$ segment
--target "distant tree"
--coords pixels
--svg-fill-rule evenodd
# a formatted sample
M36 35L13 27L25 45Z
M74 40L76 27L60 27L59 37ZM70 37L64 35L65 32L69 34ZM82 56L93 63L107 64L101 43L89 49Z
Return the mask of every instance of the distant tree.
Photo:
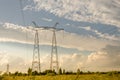
M1 75L3 76L7 76L9 75L5 72L5 73Z
M63 70L63 74L65 74L66 73L64 68Z
M28 75L32 75L32 69L30 67L28 70Z
M58 72L58 74L62 74L62 69L60 68Z
M89 71L86 73L90 74L93 73Z
M46 70L44 71L40 74L45 75L49 75L53 76L57 74L56 73L55 70Z
M0 76L0 80L3 80L4 77L2 76Z
M32 75L36 75L40 74L36 71L32 72Z
M56 74L55 68L54 70L53 68L52 73L55 73Z
M21 72L16 71L13 75L18 76L22 76L24 74Z
M14 74L16 76L18 76L18 72L19 73L17 70Z
M77 74L80 74L80 69L77 69Z
M22 72L18 72L18 76L22 76L23 75Z
M73 71L68 71L65 73L66 75L70 74L74 74Z
M49 70L45 70L46 75L48 73L53 73L55 71Z

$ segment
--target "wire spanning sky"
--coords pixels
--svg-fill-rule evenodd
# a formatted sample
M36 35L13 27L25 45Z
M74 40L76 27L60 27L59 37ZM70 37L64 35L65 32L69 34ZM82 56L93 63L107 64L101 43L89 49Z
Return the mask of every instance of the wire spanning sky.
M5 71L6 69L5 67L9 62L10 66L10 70L11 72L18 71L26 72L29 67L31 67L32 58L33 50L34 31L30 30L29 30L25 27L33 27L32 21L34 21L40 26L45 26L52 27L57 22L59 22L58 28L64 28L64 33L60 31L57 32L58 53L59 55L60 67L67 70L75 70L78 68L80 68L85 71L89 70L90 71L101 71L116 70L120 70L120 31L120 0L0 0L0 71ZM39 31L40 43L41 64L41 68L42 70L49 69L49 65L48 63L50 60L51 46L52 32L43 30Z

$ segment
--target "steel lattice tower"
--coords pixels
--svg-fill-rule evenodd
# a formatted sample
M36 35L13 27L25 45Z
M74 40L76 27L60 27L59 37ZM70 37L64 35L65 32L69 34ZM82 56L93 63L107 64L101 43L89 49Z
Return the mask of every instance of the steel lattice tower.
M32 67L32 71L36 71L40 72L41 71L40 68L40 58L39 47L39 43L38 30L36 30L35 33L34 43L33 56Z
M58 74L59 64L58 57L57 46L56 33L56 31L64 30L65 29L60 29L55 27L60 23L56 23L54 27L52 27L53 34L52 39L52 44L51 57L50 68L53 72L54 69Z
M34 24L35 28L31 29L35 31L34 42L33 56L32 67L32 72L37 71L37 72L41 72L40 62L40 58L39 45L39 39L38 30L42 28L38 26L37 26L35 22L33 21L31 22Z
M35 30L34 47L33 54L32 69L32 71L36 71L41 72L40 67L41 69L40 64L40 59L39 46L39 42L38 31L39 29L46 30L52 30L53 34L52 40L52 44L51 57L50 68L53 72L54 69L57 73L58 72L59 66L58 58L57 47L56 35L56 31L65 30L63 29L56 28L56 27L58 23L56 23L54 27L41 27L37 26L35 22L34 21L32 22L35 26L36 27L32 30Z
M58 59L57 46L56 35L56 31L54 29L53 31L52 44L51 56L50 69L53 71L54 70L58 72L59 66Z
M34 71L41 72L40 65L40 58L39 47L39 43L38 30L35 30L35 34L34 43L33 56L32 67L32 71Z

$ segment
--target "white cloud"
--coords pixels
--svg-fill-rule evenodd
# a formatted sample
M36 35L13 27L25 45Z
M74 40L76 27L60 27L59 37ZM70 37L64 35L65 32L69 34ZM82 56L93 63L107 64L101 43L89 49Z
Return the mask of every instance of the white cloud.
M101 49L101 48L106 46L108 44L115 45L114 40L111 44L110 42L112 41L109 42L109 40L104 40L98 39L94 37L87 37L79 35L66 33L65 37L63 41L64 47L72 48L70 47L75 48L76 48L80 50L94 50L92 51L96 50L94 51Z
M43 9L60 17L64 17L71 20L78 21L95 22L99 22L104 24L108 24L115 25L118 27L120 27L120 22L119 24L120 18L119 14L120 10L120 1L118 0L74 0L76 1L70 0L49 0L51 1L47 0L33 0L35 4L35 6L31 6L31 7L29 6L30 10L31 8L37 10L38 10L38 11Z
M8 60L8 54L5 52L0 52L0 63L1 61L0 65L7 64L8 62L7 58Z
M120 64L119 65L120 57L120 46L111 46L109 45L104 48L98 51L93 52L87 55L82 53L78 54L79 53L69 54L65 54L60 56L60 66L65 69L68 70L72 70L76 71L79 67L82 71L106 71L119 70ZM69 65L69 69L68 67Z
M120 53L120 46L111 46L109 45L107 46L101 50L90 54L88 57L87 62L86 64L93 67L94 68L98 70L104 71L113 70L119 70L119 66L120 56L119 57Z
M42 18L42 20L50 22L52 21L52 19L46 18Z
M5 72L7 71L7 67L6 67L8 63L9 65L9 71L12 72L17 72L15 71L23 72L27 72L28 68L31 67L31 63L32 62L28 63L29 61L26 63L24 59L20 57L11 55L5 55L7 56L6 58L3 54L2 56L3 56L2 60L0 60L1 62L0 67L0 71ZM3 59L4 59L4 60L3 61ZM5 61L6 61L6 62L5 63Z
M120 32L120 28L118 31Z
M71 70L75 71L79 68L84 71L102 71L117 70L119 69L120 53L120 46L111 46L109 45L105 47L100 50L87 55L82 53L65 54L63 53L64 54L59 54L59 59L60 63L59 61L60 66L62 69L66 69L66 71L73 71ZM5 54L1 52L0 56L0 60L2 63L0 64L1 66L2 71L6 71L6 68L5 67L8 62L10 66L10 71L14 72L15 71L19 71L26 72L29 67L31 67L31 62L32 58L29 62L29 60L27 60L27 64L23 58L17 56L13 56L11 55ZM41 67L42 71L46 69L49 69L50 63L50 56L49 54L45 54L45 55L41 57ZM22 65L22 69L21 67Z
M59 61L59 67L61 67L61 68L66 70L67 71L72 71L72 70L76 71L77 69L77 68L81 67L84 63L86 61L84 61L87 57L84 55L76 53L72 53L74 54L59 54L59 59L58 57ZM41 62L41 68L43 72L45 69L49 69L50 67L50 55L44 55L43 57L42 55Z
M62 35L61 37L62 32L57 32L57 40L58 45L67 48L73 48L81 50L97 51L88 55L85 55L81 53L80 54L76 53L63 55L60 55L60 63L61 67L69 70L75 70L78 68L84 67L85 70L110 70L114 68L114 69L118 69L118 67L120 59L120 46L119 48L120 43L119 42L115 42L110 40L104 40L98 39L94 37L86 37L84 36L71 33L65 32L64 37L64 39ZM15 42L22 43L33 44L34 36L34 31L28 29L22 26L17 25L10 23L4 23L6 24L1 24L0 31L0 41ZM31 63L32 62L28 61L30 63L25 63L25 61L23 58L17 57L12 57L11 55L3 54L1 52L0 57L0 61L4 63L1 63L1 64L3 67L4 68L8 62L12 68L12 65L14 69L10 69L13 71L19 70L22 71L23 68L25 72L29 66L30 68ZM50 31L41 31L39 32L40 42L41 44L45 44L50 45L51 43L52 32ZM41 61L42 67L47 68L49 67L48 61L50 61L50 59L49 55L45 55L45 57L43 57ZM28 38L28 42L26 42L26 37L26 33L30 35L27 36ZM88 28L84 28L87 30L92 30L89 26ZM107 46L107 45L111 45L112 46ZM21 68L20 66L22 66L22 70ZM69 69L68 68L68 66L70 66ZM98 33L97 31L94 32ZM17 64L18 63L20 64ZM26 64L28 65L25 65Z
M89 26L85 27L79 27L79 28L89 31L91 31L91 27Z
M106 59L107 55L107 53L105 52L100 51L92 53L88 56L88 62L93 62L97 60L101 61L102 63L101 59L102 60Z
M31 41L26 42L27 32L30 33L31 33L32 36L33 34L32 30L30 30L25 27L17 25L10 23L3 23L3 25L1 25L0 30L0 41L1 41L5 42L3 41L11 42L15 42L24 43L28 43L32 44L32 40L30 37Z
M69 26L71 25L68 23L64 25Z
M104 39L113 40L119 40L120 38L120 37L114 35L110 35L107 33L102 33L97 30L93 29L89 26L85 27L79 27L79 28L89 31L93 32L99 37Z
M74 53L72 54L68 54L64 55L66 54L60 56L60 67L61 67L66 70L69 71L73 70L74 71L75 71L79 68L83 66L86 58L86 56L82 54ZM68 69L68 67L69 67L69 68Z
M104 48L98 51L93 52L87 55L82 53L78 54L79 53L69 54L60 55L60 66L65 69L68 70L74 70L74 71L78 69L79 68L83 71L106 71L119 70L120 64L119 65L120 57L120 46L113 46L109 45ZM68 67L69 65L69 69Z
M57 37L57 42L59 46L69 48L75 48L81 50L88 50L93 51L100 50L100 49L105 47L107 45L118 45L118 43L114 41L108 40L96 39L98 38L92 37L79 35L72 33L65 32L64 31L64 36L62 36L63 33L62 32L58 32L56 33ZM32 30L25 28L27 27L20 26L10 23L6 23L2 25L4 25L4 27L0 27L1 28L0 31L0 41L17 42L22 43L26 43L33 44L34 38L34 33L36 33ZM42 32L40 29L39 34L40 40L40 44L44 44L51 45L52 33L51 31L42 30ZM95 43L90 43L93 42Z

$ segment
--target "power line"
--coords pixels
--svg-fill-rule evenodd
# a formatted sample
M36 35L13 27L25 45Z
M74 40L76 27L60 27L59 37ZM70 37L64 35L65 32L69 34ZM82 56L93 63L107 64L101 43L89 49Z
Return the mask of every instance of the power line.
M20 4L20 7L22 19L23 24L25 27L25 19L24 15L23 8L22 0L19 0Z
M24 0L19 0L20 5L20 9L22 18L22 22L24 27L26 26L25 18L23 8L23 4ZM28 56L28 45L26 45L26 56ZM28 38L27 29L26 32L26 42L28 42ZM27 57L25 57L26 61L27 63Z

